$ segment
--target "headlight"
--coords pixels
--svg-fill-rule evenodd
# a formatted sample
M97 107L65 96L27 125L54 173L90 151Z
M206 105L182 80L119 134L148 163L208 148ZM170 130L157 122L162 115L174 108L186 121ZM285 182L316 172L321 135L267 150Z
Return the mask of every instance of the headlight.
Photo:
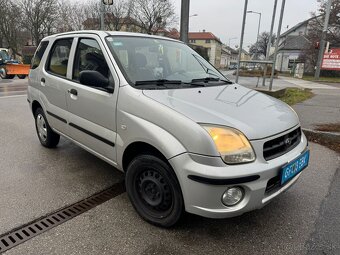
M221 156L224 162L228 164L234 164L247 163L251 162L255 160L255 154L248 140L244 135L244 134L237 130L232 128L227 127L223 127L209 126L203 125L202 127L206 130L212 138L215 144L217 149Z

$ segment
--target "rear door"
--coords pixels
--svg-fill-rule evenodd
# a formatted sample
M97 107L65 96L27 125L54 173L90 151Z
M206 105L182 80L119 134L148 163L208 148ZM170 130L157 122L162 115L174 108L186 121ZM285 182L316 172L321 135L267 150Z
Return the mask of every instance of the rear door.
M72 51L72 76L71 80L68 84L67 104L70 117L69 128L71 137L85 146L114 163L116 162L116 151L115 147L116 137L116 107L119 83L115 71L106 51L103 43L99 37L95 35L88 35L76 38L76 42ZM79 73L85 70L91 70L99 72L110 80L111 85L114 89L113 93L100 88L92 87L80 84L79 79Z
M50 125L55 129L64 134L68 134L68 128L67 124L68 116L66 101L66 97L68 78L68 70L71 64L69 60L72 46L74 39L73 37L61 38L53 41L44 67L37 82L40 84L41 96L41 100L45 108L47 118Z

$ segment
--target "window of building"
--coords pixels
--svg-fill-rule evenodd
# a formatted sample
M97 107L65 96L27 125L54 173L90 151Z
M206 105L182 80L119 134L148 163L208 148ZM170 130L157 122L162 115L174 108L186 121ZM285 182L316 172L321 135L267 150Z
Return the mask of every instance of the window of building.
M211 42L210 39L208 39L204 42L209 43Z

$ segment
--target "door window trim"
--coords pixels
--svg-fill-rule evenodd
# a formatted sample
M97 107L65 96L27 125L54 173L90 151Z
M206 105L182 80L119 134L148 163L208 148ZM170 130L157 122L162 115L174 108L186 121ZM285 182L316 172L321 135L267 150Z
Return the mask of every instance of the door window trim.
M110 57L107 52L104 46L106 44L104 44L99 36L95 34L81 34L74 38L74 40L70 54L72 54L72 58L70 64L70 71L69 69L70 75L67 80L68 80L79 85L83 87L90 88L99 91L104 92L110 95L114 94L116 90L116 87L119 88L119 84L120 82L119 77L115 68L114 64L111 62L114 72L112 72L112 67L111 69L109 64L110 60ZM81 39L86 39L95 40L98 44L102 52L110 72L113 78L114 82L114 89L112 93L109 92L101 88L92 87L85 85L82 84L78 81L73 79L73 72L75 61L75 59L78 47L79 44Z
M73 77L75 65L76 56L78 48L79 45L81 40L85 39L90 40L95 40L100 48L101 51L105 60L109 70L112 76L112 72L109 66L107 58L106 58L103 50L100 44L97 39L89 37L80 37L76 38L76 45L73 53L72 66L70 72L71 70L71 76L70 78L72 81L82 85L83 86L87 86L82 84L79 81L74 79Z
M49 50L47 58L45 62L44 69L44 71L50 75L63 79L68 80L69 67L71 63L71 60L73 63L72 54L72 49L75 41L75 37L73 36L69 37L56 38L51 45L51 47ZM57 42L61 40L66 40L68 39L72 39L72 42L70 50L68 62L67 67L66 76L64 76L54 73L47 69L52 56L52 50L54 50L54 47Z

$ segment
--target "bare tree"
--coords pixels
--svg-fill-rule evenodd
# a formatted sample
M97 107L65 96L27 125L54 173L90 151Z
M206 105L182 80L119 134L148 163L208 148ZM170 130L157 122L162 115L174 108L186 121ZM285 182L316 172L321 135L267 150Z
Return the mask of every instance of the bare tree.
M1 40L4 40L5 42L12 50L15 55L19 55L19 51L22 46L23 42L20 36L21 29L20 24L20 20L21 14L19 6L14 3L13 1L9 0L0 0L0 26Z
M132 17L136 20L138 25L145 33L152 34L157 33L160 29L164 29L166 27L175 23L177 19L175 15L175 9L173 3L169 0L135 0L132 10Z
M101 3L96 0L91 0L84 4L83 8L85 19L83 23L85 29L98 30L100 27L100 8L101 10L100 4Z
M115 0L112 5L107 8L107 13L105 18L108 29L111 30L120 31L125 25L128 30L129 25L132 23L131 14L133 6L133 1L131 0Z
M268 45L269 47L269 41L270 33L268 32L262 32L259 37L258 42L257 42L250 47L249 52L252 54L256 55L258 57L266 56ZM275 40L276 35L273 35L271 43L273 44Z
M75 31L84 29L84 23L87 19L88 17L89 4L82 1L74 2L72 2L68 0L60 0L56 3L58 4L56 27L57 32L62 32Z
M22 26L31 32L32 37L35 44L38 45L40 41L44 36L49 35L55 32L56 23L58 14L57 9L58 11L58 2L54 0L20 0L19 3L22 10L23 17L22 22Z
M310 42L309 47L303 50L303 52L300 57L301 59L305 60L308 69L313 70L316 65L318 57L318 50L316 46L320 41L324 23L326 8L326 2L324 1L320 4L319 14L313 13L312 14L313 19L309 22L309 28L306 37ZM340 47L340 0L333 0L330 17L328 30L327 33L326 41L330 42L330 47Z

